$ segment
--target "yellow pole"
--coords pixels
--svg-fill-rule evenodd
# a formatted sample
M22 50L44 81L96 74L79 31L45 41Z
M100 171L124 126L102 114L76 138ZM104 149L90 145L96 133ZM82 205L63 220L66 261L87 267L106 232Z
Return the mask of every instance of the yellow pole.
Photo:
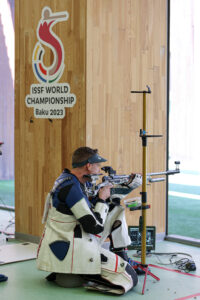
M150 207L147 207L147 193L146 189L147 175L147 138L151 136L146 134L146 122L147 124L146 118L147 120L146 113L147 110L146 105L146 94L151 92L150 88L151 87L147 86L147 91L131 91L131 93L143 93L143 129L140 130L140 136L142 139L143 158L142 165L143 169L142 176L143 174L142 193L141 191L142 199L142 215L139 222L140 232L142 233L142 237L141 258L141 264L145 265L146 263L146 209Z
M142 239L141 258L141 263L144 264L146 263L146 203L147 200L146 193L147 169L147 138L143 138L143 174L142 193L142 235ZM146 135L146 92L143 92L143 134Z

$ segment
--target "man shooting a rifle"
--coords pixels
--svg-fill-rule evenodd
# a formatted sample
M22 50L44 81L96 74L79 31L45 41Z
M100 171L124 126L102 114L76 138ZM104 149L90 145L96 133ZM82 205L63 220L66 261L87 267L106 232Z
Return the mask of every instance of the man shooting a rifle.
M47 197L43 219L46 224L44 232L38 248L37 265L39 269L52 272L47 279L55 282L60 274L75 274L84 279L86 288L117 294L124 294L133 288L138 283L137 273L141 274L142 270L138 268L134 269L137 264L127 256L126 248L131 242L127 228L124 209L120 204L120 200L142 183L142 177L133 175L127 183L120 186L120 189L116 189L117 194L112 194L112 203L109 204L111 185L101 188L96 197L89 197L86 186L89 180L88 175L100 173L100 169L101 163L107 160L99 155L97 149L92 149L88 147L80 147L73 153L72 160L72 171L65 169L55 182L54 187ZM102 246L108 236L110 240L110 249L106 250Z

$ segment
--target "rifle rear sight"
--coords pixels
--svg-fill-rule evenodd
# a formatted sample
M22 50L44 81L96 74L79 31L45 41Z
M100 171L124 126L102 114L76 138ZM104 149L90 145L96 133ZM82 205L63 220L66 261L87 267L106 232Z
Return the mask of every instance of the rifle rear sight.
M110 175L116 175L116 170L115 170L110 166L105 166L101 168L102 170Z

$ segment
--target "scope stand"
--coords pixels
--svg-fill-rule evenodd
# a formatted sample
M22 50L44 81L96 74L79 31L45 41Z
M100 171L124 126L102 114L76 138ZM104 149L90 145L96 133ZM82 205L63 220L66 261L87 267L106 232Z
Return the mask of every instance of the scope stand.
M148 264L146 264L146 209L150 208L150 207L147 203L147 193L146 189L147 179L147 138L152 137L161 137L161 135L147 135L146 132L146 96L147 93L151 93L150 87L148 85L147 87L147 91L131 91L131 93L142 93L143 95L143 129L140 130L140 136L142 139L142 149L143 147L142 156L143 154L142 161L142 165L143 169L142 176L143 174L142 187L142 193L141 191L142 199L142 204L141 208L142 212L142 216L140 216L139 227L142 234L142 238L141 257L141 262L138 266L137 268L139 268L145 271L145 276L143 285L142 294L144 294L145 287L146 283L147 275L151 276L158 281L161 279L159 278L149 271Z

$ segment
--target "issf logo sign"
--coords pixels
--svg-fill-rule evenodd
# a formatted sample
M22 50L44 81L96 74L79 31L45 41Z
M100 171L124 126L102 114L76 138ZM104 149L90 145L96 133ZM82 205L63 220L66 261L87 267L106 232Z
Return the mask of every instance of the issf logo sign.
M37 30L36 32L38 40L34 48L32 58L32 66L35 77L39 83L37 84L32 84L30 88L30 94L26 96L25 102L28 107L34 107L34 116L37 118L65 118L65 107L73 107L76 102L76 96L70 93L70 85L67 83L60 83L58 82L63 74L65 67L64 61L65 57L64 48L61 39L54 33L53 28L57 22L67 21L69 17L68 11L52 13L50 7L44 7L42 11L41 18L38 24ZM44 46L50 48L53 54L53 61L51 65L47 67L44 63L45 50Z

